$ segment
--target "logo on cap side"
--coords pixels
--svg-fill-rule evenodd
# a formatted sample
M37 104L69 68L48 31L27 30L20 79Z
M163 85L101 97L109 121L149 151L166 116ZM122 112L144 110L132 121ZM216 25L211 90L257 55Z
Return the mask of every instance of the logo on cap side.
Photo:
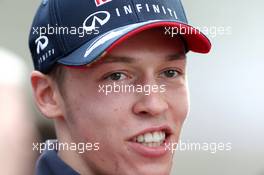
M49 40L48 39L46 36L41 36L35 40L35 42L37 46L37 54L40 54L40 50L44 50L48 45Z
M95 3L97 7L112 1L113 0L95 0Z
M53 56L55 53L55 49L53 48L47 50L46 47L47 49L48 43L49 45L49 40L47 36L41 36L35 40L35 43L37 47L36 49L38 56L38 64L41 64L49 58ZM46 50L45 51L40 54L40 52L44 50L45 48Z
M100 27L98 27L96 26L96 22L100 24L102 26L104 25L109 21L110 17L110 13L106 11L98 11L100 12L96 12L88 16L83 23L83 29L87 31L88 32L94 31L95 30ZM87 26L87 23L90 22L90 25Z

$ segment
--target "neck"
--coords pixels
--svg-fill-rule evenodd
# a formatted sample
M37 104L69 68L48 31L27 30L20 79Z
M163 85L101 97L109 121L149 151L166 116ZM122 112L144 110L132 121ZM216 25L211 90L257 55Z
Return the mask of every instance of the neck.
M68 144L69 146L70 147L65 146L61 146L62 149L58 150L58 155L61 159L62 160L73 169L80 174L85 175L91 175L93 174L87 165L82 158L80 154L81 153L75 152L79 150L70 150L71 144L75 144L77 145L79 143L75 143L71 137L68 131L69 131L68 127L65 126L65 121L60 121L60 120L55 122L56 133L58 140L59 143L64 144ZM76 145L75 149L77 147ZM68 149L68 150L65 149L69 148Z

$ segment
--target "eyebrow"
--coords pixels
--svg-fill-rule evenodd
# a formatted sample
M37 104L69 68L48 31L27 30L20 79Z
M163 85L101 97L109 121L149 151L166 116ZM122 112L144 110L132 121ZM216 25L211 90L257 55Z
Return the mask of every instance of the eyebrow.
M166 57L166 61L168 61L181 60L186 59L186 54L184 53L176 53L178 54L169 55Z
M113 56L109 55L105 57L101 60L100 59L100 63L104 64L111 63L132 63L136 62L137 59L132 57L122 56ZM164 61L170 61L186 59L186 55L183 53L177 53L179 54L174 54L166 56Z

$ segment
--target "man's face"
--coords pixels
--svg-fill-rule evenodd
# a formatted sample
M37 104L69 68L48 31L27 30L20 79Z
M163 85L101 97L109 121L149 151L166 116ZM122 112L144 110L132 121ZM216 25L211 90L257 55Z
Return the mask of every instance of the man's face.
M170 38L164 35L162 30L150 30L136 35L116 46L103 58L85 69L75 69L67 68L65 80L63 87L64 115L67 127L74 142L85 142L94 143L98 142L100 149L97 151L87 151L81 155L87 165L97 174L128 175L165 175L169 174L172 164L172 160L173 156L169 150L165 151L165 143L173 142L177 142L182 125L188 112L188 93L185 74L186 61L182 41L178 38ZM157 85L163 88L149 94L137 92L114 92L106 94L99 87L114 85L132 85L136 87L152 86Z

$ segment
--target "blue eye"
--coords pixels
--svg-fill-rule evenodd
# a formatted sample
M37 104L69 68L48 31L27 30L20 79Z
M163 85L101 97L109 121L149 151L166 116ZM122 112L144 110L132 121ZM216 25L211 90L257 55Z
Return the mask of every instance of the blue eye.
M167 70L162 72L163 76L167 77L168 78L173 78L178 76L179 74L179 72L175 70L169 69L171 70Z

